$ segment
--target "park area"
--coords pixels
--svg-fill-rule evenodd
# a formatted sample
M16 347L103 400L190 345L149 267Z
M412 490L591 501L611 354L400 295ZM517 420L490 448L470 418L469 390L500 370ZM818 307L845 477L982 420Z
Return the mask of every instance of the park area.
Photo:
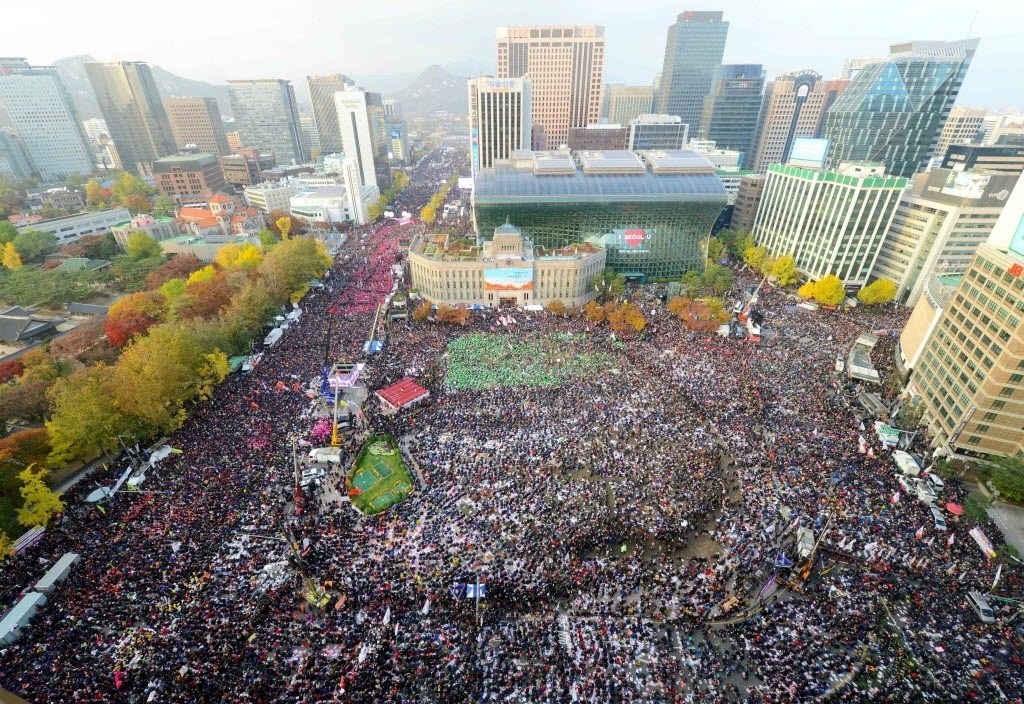
M582 334L561 333L550 335L528 335L514 338L509 336L483 333L475 333L453 340L448 346L445 379L445 385L452 390L484 390L494 388L559 386L572 379L581 378L614 365L614 358L610 354L573 352L573 342L585 338Z
M373 515L384 511L408 497L413 488L413 481L394 439L390 436L370 436L357 456L348 479L348 493L354 506L364 514Z

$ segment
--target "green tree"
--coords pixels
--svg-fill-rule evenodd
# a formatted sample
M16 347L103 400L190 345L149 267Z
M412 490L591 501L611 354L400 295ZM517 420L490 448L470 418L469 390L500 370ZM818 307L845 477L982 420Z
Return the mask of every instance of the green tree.
M152 237L144 231L136 231L131 233L126 244L126 252L130 258L136 261L162 256L163 251L159 243Z
M57 238L53 233L28 230L19 234L14 240L14 245L23 261L37 261L49 254L56 253L59 247Z
M370 204L367 209L368 218L372 222L376 222L382 215L384 211L384 206L378 201Z
M784 255L775 260L772 269L772 274L781 286L788 286L796 282L798 276L795 258L791 255Z
M15 271L22 268L23 264L20 256L13 242L8 242L4 247L2 261L3 266L11 270Z
M1024 501L1024 462L1014 458L994 458L995 469L992 474L992 483L1004 498L1017 502Z
M84 187L88 181L87 177L78 173L74 173L69 175L65 183L65 188L69 190L75 190Z
M277 295L283 295L285 299L303 286L307 285L312 279L322 277L332 261L319 241L300 238L291 238L280 243L267 253L259 270L268 284L277 287Z
M128 421L115 405L114 368L101 364L77 370L70 376L58 380L48 393L53 411L46 425L50 435L51 451L49 461L54 464L62 464L95 451L110 451L118 446L117 435L128 431Z
M733 273L731 269L725 266L717 264L710 264L702 277L703 287L709 289L717 296L721 296L732 288L733 282Z
M727 251L726 245L719 239L715 237L710 237L708 243L708 257L709 263L717 264Z
M25 527L45 526L53 516L63 511L64 505L59 496L50 489L45 482L45 473L30 466L18 475L23 483L21 494L23 498L23 505L18 511L18 522Z
M176 204L174 200L166 196L161 195L156 198L153 204L152 214L155 216L171 217L175 215L176 209Z
M703 285L703 278L701 272L694 270L689 270L680 278L680 283L683 289L688 293L695 293L701 289Z
M125 172L116 178L110 189L114 200L118 203L125 204L130 196L139 196L148 198L156 194L156 190L148 185L143 180L131 173Z
M879 279L862 288L857 295L857 299L862 303L869 306L891 302L895 297L897 291L897 287L895 283L888 279Z
M828 275L815 282L814 287L814 298L823 305L837 305L843 302L846 296L845 289L841 280L834 275Z
M5 245L10 242L13 242L19 233L13 224L6 220L0 220L0 243Z
M262 230L257 233L257 237L263 247L267 249L277 244L278 240L274 233L269 230Z
M600 300L605 300L617 298L624 294L626 285L626 279L624 275L618 274L611 268L606 268L604 271L594 276L591 282L591 289L596 291Z
M0 564L13 553L13 542L5 531L0 531Z
M920 425L924 413L925 407L923 401L920 396L916 396L911 399L903 403L895 418L895 426L901 429L914 430Z
M749 249L758 246L752 233L744 231L738 231L733 241L733 248L731 251L734 259L739 260L743 259L745 252Z

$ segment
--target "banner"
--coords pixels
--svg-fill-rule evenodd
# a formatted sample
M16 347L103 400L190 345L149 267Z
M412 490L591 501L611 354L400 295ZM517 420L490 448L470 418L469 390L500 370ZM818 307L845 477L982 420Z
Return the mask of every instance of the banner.
M989 558L995 557L996 553L991 543L979 527L974 527L968 532L986 555Z

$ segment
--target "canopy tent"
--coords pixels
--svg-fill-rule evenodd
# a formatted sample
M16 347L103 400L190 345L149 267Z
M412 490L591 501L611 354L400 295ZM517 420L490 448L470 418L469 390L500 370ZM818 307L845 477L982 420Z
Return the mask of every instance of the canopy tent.
M430 396L428 391L410 378L406 378L375 393L386 409L397 410L407 407Z

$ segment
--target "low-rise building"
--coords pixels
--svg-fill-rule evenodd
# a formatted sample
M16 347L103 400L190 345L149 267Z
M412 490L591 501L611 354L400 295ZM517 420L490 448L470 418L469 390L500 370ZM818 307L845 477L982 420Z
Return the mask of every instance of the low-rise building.
M264 162L258 149L250 149L248 150L240 150L234 154L220 157L221 164L227 184L234 187L243 187L258 184L264 180L262 170ZM273 166L273 161L271 157L269 166Z
M204 153L181 153L176 155L158 159L152 163L152 172L157 188L162 195L181 201L186 201L197 197L207 199L228 187L218 155Z
M106 210L92 211L62 217L42 220L18 228L20 233L30 229L54 234L58 240L58 244L62 246L73 242L86 235L100 235L107 234L113 226L131 218L130 212L125 208L114 208Z
M582 127L569 127L568 146L571 151L584 150L621 150L626 149L629 135L629 129L618 124L599 124Z
M295 186L269 181L244 188L245 202L265 214L275 210L283 210L290 213L290 199L299 191Z
M1015 174L1021 174L1024 170L1024 146L998 145L954 144L948 147L941 162L941 168L957 170L979 170Z
M204 237L200 235L188 234L161 241L160 245L165 254L177 255L186 254L193 254L203 262L210 262L215 260L219 251L228 244L242 245L253 241L251 237L243 235L212 235Z
M690 126L682 122L681 117L673 115L644 114L629 122L629 128L628 149L633 151L646 150L683 150L688 138Z
M354 220L347 192L344 187L334 187L301 192L291 197L290 202L290 211L293 216L303 218L311 223L320 222L331 224Z
M210 199L207 208L183 208L178 211L177 219L182 231L196 237L203 237L209 242L232 241L238 236L254 236L267 226L266 216L253 206L243 206L239 200L219 192Z
M0 342L17 348L22 348L55 335L60 324L66 322L65 318L37 316L35 309L29 309L13 306L0 311Z
M120 247L126 249L128 240L134 232L141 231L148 235L158 242L181 235L181 226L175 218L167 217L157 217L147 214L141 214L131 219L117 224L111 227L111 231Z
M492 308L544 305L550 301L559 300L567 306L579 306L593 299L596 294L589 283L605 268L606 252L602 247L582 243L560 248L548 249L535 245L514 226L507 223L496 228L491 239L480 245L459 244L448 235L420 235L411 242L409 253L412 283L423 297L433 302L454 305L482 305Z

